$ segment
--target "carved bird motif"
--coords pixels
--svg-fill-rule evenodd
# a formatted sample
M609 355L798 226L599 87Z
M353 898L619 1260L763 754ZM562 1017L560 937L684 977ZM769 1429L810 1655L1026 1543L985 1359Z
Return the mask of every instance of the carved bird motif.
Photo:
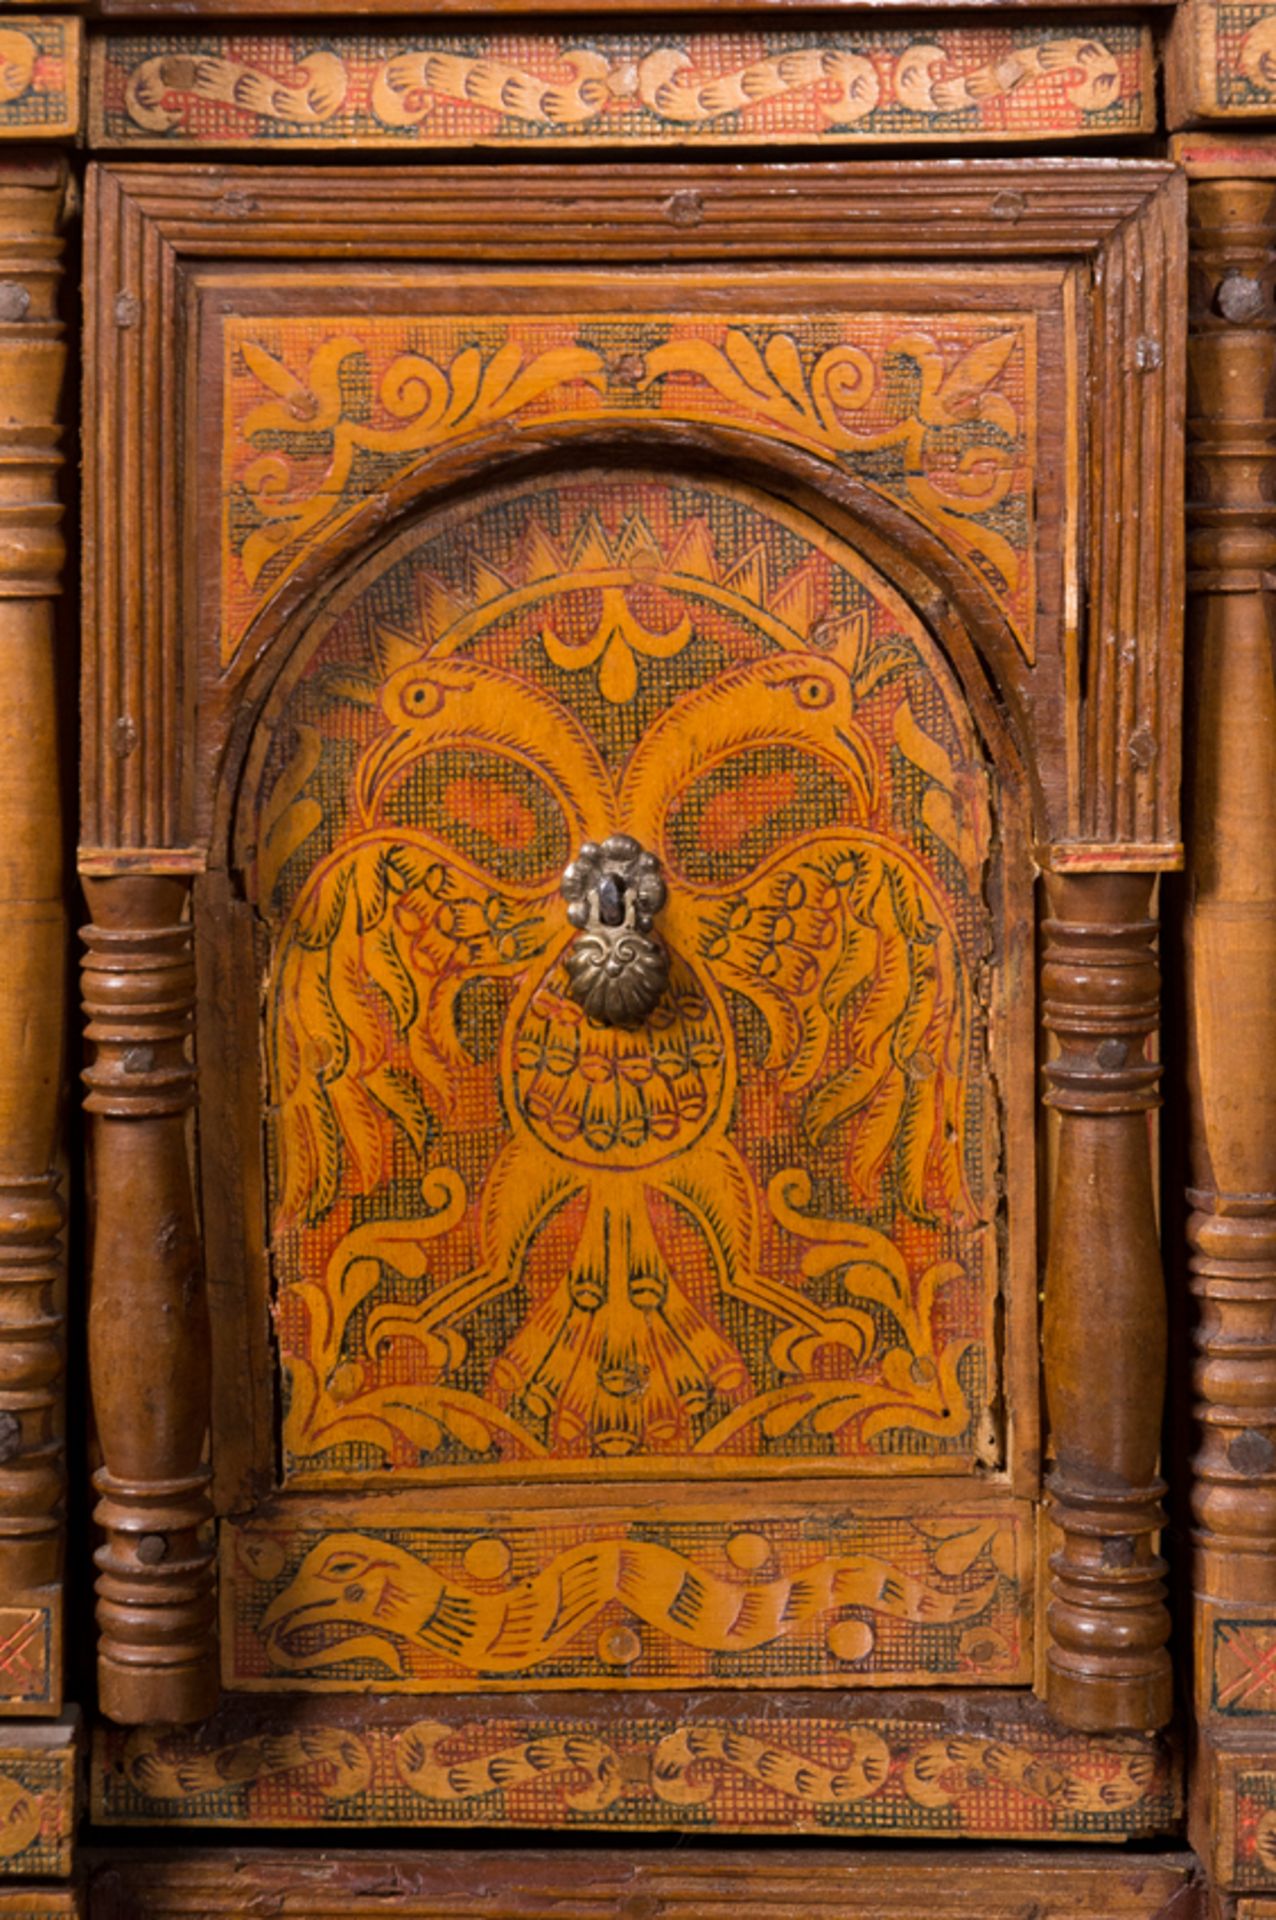
M769 1578L727 1577L654 1540L607 1538L565 1548L533 1573L494 1590L477 1588L384 1538L349 1532L330 1535L308 1553L288 1585L270 1603L257 1624L273 1667L307 1672L337 1662L372 1659L399 1676L414 1651L483 1675L523 1673L569 1649L610 1603L617 1602L661 1636L707 1652L743 1652L798 1633L830 1612L853 1606L873 1616L935 1626L971 1618L988 1608L998 1588L995 1576L965 1590L946 1590L904 1572L882 1557L861 1552L830 1554Z
M478 1198L480 1263L416 1299L373 1302L362 1330L367 1360L406 1346L432 1383L454 1378L478 1310L526 1280L529 1249L551 1235L555 1276L531 1296L490 1370L486 1396L556 1454L667 1452L711 1443L713 1420L756 1390L732 1323L732 1300L763 1316L773 1364L839 1348L843 1367L860 1363L876 1338L872 1316L852 1306L818 1305L786 1277L763 1271L757 1186L729 1138L740 1077L732 1004L746 1001L765 1032L765 1069L799 1105L809 1141L839 1141L850 1191L871 1212L889 1178L906 1213L967 1215L963 1084L969 1048L969 985L951 915L922 865L871 825L879 772L847 671L827 656L787 650L730 670L672 701L616 777L569 709L525 678L464 657L411 659L380 690L383 727L354 772L352 830L304 882L277 941L269 1014L281 1225L322 1220L342 1191L373 1192L386 1176L387 1117L406 1133L425 1167L432 1126L464 1126L476 1071L456 1029L457 994L474 977L507 984L498 1060L508 1138ZM572 847L622 831L659 858L669 890L659 929L670 958L666 990L642 1025L616 1028L589 1017L573 997L565 957L573 937L552 871L515 880L454 845L441 826L405 822L404 787L427 758L449 748L508 763L541 784ZM843 825L781 831L722 883L696 878L680 855L677 819L691 792L742 752L779 745L820 764L840 791Z

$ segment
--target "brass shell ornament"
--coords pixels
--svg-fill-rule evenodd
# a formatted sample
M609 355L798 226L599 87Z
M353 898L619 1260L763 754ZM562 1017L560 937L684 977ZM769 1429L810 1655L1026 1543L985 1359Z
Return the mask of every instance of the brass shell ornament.
M564 957L571 995L592 1017L612 1026L637 1026L649 1017L664 992L669 973L669 955L662 941L652 931L652 922L667 896L656 858L630 836L616 832L601 843L586 842L563 873L561 887L570 923L582 930Z

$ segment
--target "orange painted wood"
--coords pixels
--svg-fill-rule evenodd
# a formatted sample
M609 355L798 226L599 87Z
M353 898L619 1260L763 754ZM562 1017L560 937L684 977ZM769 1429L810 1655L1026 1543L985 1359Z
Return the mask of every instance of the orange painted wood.
M579 148L704 146L783 149L871 141L899 145L932 140L974 145L1041 137L1062 141L1100 133L1109 142L1156 126L1153 39L1147 24L1069 17L1047 23L967 16L960 23L935 20L925 31L852 19L787 30L763 21L725 33L706 18L691 35L644 26L630 32L559 32L544 25L449 34L434 28L325 35L320 47L305 30L106 34L93 40L89 111L94 148L376 149Z
M84 28L80 19L47 13L5 11L0 22L0 141L67 141L78 134L81 118L84 47Z
M200 1727L97 1728L91 1773L93 1819L105 1827L267 1829L285 1823L311 1835L365 1825L418 1833L423 1825L561 1832L570 1827L670 1836L740 1832L819 1836L1038 1841L1152 1840L1176 1831L1181 1817L1181 1768L1175 1743L1162 1735L1070 1733L1024 1690L828 1692L700 1689L693 1693L526 1692L502 1697L297 1698L287 1701L227 1692L214 1718Z
M208 755L194 764L178 735L177 676L165 660L180 581L157 558L180 547L172 469L179 381L171 358L191 283L183 264L228 254L252 261L363 257L387 263L386 291L409 284L408 266L456 260L516 267L603 260L613 266L759 258L787 266L946 259L987 264L1065 257L1089 276L1096 434L1107 454L1093 465L1088 560L1096 628L1082 683L1080 655L1033 679L1009 665L999 670L1008 700L1033 738L1042 788L1036 834L1072 866L1105 865L1111 846L1138 847L1152 869L1178 861L1177 810L1181 546L1176 517L1153 508L1181 490L1182 454L1177 378L1181 352L1182 191L1176 176L1158 165L981 163L928 173L924 164L804 166L779 177L745 167L616 168L585 174L548 166L520 174L517 218L489 168L380 173L378 193L356 221L348 208L372 176L354 170L113 167L96 171L88 243L95 302L87 404L98 425L89 473L90 557L86 619L97 638L85 670L84 840L90 856L99 848L165 848L188 864L209 824L199 815L233 683L205 690L201 724L215 730ZM440 448L428 484L452 483L502 454L500 441L482 452ZM149 591L136 597L116 554L127 549L149 570ZM792 480L835 490L837 475L793 463ZM140 421L165 423L143 458ZM163 525L166 539L151 547L140 531ZM960 577L946 572L944 593L962 593ZM118 461L132 478L123 490L114 483ZM1056 725L1062 700L1074 719Z
M1224 0L1181 0L1175 10L1166 47L1166 117L1170 128L1239 122L1238 131L1271 118L1276 101L1276 10L1269 5L1231 6Z

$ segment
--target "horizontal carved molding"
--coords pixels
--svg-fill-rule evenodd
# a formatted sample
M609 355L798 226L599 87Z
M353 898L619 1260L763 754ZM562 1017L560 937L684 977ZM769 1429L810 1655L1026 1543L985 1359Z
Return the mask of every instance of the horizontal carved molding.
M739 1696L718 1710L704 1696L664 1695L632 1714L587 1695L514 1698L498 1707L444 1699L270 1702L228 1695L215 1718L198 1729L101 1729L91 1769L93 1817L106 1825L359 1827L554 1826L731 1831L1034 1839L1158 1834L1170 1830L1180 1811L1176 1767L1170 1747L1153 1736L1083 1736L1063 1733L1038 1704L1022 1694L910 1694L844 1698L832 1709L817 1696L789 1694L782 1719Z
M94 11L102 17L133 20L215 18L244 13L243 0L98 0ZM270 13L277 17L350 15L350 0L271 0ZM714 0L714 11L721 15L791 13L794 0ZM481 11L496 18L544 13L543 0L488 0ZM375 0L362 11L372 16L420 15L420 0ZM666 0L660 11L670 17L686 15L695 23L704 20L703 0ZM1133 0L1115 0L1103 10L1109 14L1143 13L1169 7L1174 0L1150 0L1150 7ZM435 0L429 12L438 16L475 13L474 0ZM554 12L566 15L599 13L598 0L556 0ZM860 7L871 5L874 12L904 12L916 9L916 0L860 0ZM614 15L647 14L652 10L645 0L611 0L607 11ZM1093 10L1094 0L1055 0L1050 10L1065 17ZM827 12L848 13L847 0L805 0L804 11L817 15ZM969 11L970 0L932 0L927 11L941 15L951 11ZM1038 0L1007 0L1008 12L1029 14Z
M1086 1912L1113 1920L1164 1920L1188 1913L1176 1901L1190 1883L1186 1859L1141 1857L1136 1872L1118 1858L1077 1863L1057 1856L990 1859L899 1850L828 1851L753 1849L637 1853L623 1846L572 1850L559 1846L553 1852L432 1850L425 1855L357 1848L326 1858L317 1873L314 1855L303 1850L183 1849L180 1858L155 1859L117 1848L89 1863L94 1909L105 1920L172 1920L197 1913L209 1920L269 1913L281 1920L378 1920L390 1902L398 1920L541 1920L552 1912L589 1920L660 1915L660 1920L706 1920L730 1913L765 1920L808 1914L823 1920L913 1920L920 1913L968 1916L973 1920L1070 1920Z
M962 141L1117 136L1156 129L1150 29L1106 20L883 28L866 19L808 31L574 33L566 31L369 34L337 33L316 46L313 32L144 33L94 40L90 88L90 137L95 147L437 149L480 146L573 146Z

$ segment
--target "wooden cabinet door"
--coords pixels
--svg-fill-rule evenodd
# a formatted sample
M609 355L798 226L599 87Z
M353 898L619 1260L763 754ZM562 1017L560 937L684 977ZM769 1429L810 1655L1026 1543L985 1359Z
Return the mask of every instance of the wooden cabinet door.
M1156 1467L1164 1334L1148 1156L1157 1015L1153 877L1177 859L1178 331L1179 192L1165 166L892 166L383 171L99 167L91 198L90 559L85 818L95 1217L91 1360L101 1449L99 1817L378 1826L426 1822L1104 1835L1163 1830L1175 1811Z

